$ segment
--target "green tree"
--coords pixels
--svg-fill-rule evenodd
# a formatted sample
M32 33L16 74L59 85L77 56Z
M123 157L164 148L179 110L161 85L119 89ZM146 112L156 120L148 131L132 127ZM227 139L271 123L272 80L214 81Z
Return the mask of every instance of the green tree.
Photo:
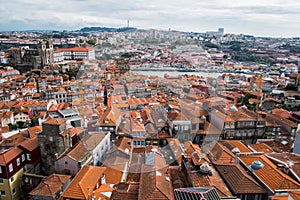
M80 38L79 41L79 43L84 43L84 40Z
M87 41L87 43L93 46L96 44L96 40L92 39L91 39Z
M16 122L16 124L12 124L12 130L16 130L20 127L19 126Z
M27 124L25 122L21 121L17 121L16 123L18 126L18 128L26 128L27 126Z
M34 117L31 119L31 121L30 126L33 127L34 126L38 126L39 124L38 118Z

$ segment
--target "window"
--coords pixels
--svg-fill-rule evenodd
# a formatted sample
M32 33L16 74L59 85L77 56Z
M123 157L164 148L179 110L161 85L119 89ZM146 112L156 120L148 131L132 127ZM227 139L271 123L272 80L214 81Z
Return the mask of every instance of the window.
M28 152L27 154L27 160L30 161L31 161L31 156Z
M0 184L3 184L4 183L3 178L0 178Z
M184 127L183 125L183 129L186 131L190 130L189 129L189 126L185 125Z
M13 170L13 165L12 164L13 163L9 164L9 172L12 172Z
M2 173L2 167L0 165L0 173Z
M12 191L13 195L17 194L16 193L16 189L14 187Z
M26 161L25 160L25 154L22 154L22 162Z
M10 182L14 182L14 176L12 176L10 180L12 181Z
M5 196L5 191L1 190L0 192L1 196Z
M20 164L20 158L18 158L16 159L17 165L18 167Z

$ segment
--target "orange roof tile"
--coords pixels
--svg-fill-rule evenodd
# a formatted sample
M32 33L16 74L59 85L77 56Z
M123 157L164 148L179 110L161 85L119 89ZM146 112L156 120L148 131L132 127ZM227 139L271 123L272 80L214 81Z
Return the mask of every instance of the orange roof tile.
M113 191L111 197L112 200L134 200L138 199L138 194L139 184L137 183L120 183L115 186L116 190Z
M53 52L55 53L66 52L87 52L91 50L91 48L76 47L72 48L63 48L57 49Z
M269 196L269 200L288 200L288 195L279 195L277 196Z
M29 151L33 151L35 149L39 147L38 139L35 135L34 137L26 140L19 145L19 146L24 148L25 149Z
M199 170L195 170L195 166L189 162L185 162L184 165L186 167L189 179L191 182L193 187L215 187L220 197L232 197L232 195L230 191L220 176L215 169L214 166L211 165L209 161L207 161L205 165L208 165L211 170L209 174L201 174L200 175ZM202 158L203 158L207 160L209 159L205 157L205 154L202 154Z
M252 152L248 147L239 140L222 140L219 142L230 150L230 151L234 149L235 148L239 148L237 149L241 152L239 153L248 153Z
M234 193L234 195L241 194L266 194L267 192L263 187L238 164L234 163L229 163L223 164L219 163L215 163L215 165L217 169L226 182Z
M43 124L52 125L60 125L66 122L66 120L65 119L61 119L53 118L54 119L50 119L44 122L43 123Z
M93 189L94 189L101 178L103 174L106 169L105 167L91 166L84 166L78 173L75 177L70 184L62 194L61 197L65 198L76 199L87 199L89 194L92 194Z
M267 154L272 153L273 151L273 149L271 147L264 143L259 143L257 144L250 144L248 145L250 149L254 151L255 152L263 152Z
M142 168L142 173L140 178L140 182L139 195L138 194L139 199L155 200L159 199L161 200L165 199L166 200L175 199L173 195L173 192L171 186L170 177L166 178L166 174L168 170L168 166L164 168L158 169L151 165L143 165Z
M87 148L85 146L81 140L71 151L67 153L67 156L76 161L80 161L88 152Z
M121 179L123 175L123 171L125 170L125 164L119 164L118 166L114 165L115 166L106 166L105 165L106 169L104 172L105 177L106 181L106 183L112 184L116 184L122 181L121 180Z
M296 191L298 192L289 192L289 196L293 199L295 200L300 199L300 191Z
M71 179L71 176L58 174L52 174L44 181L42 182L29 193L30 195L45 196L50 197L54 197L58 194L57 193L61 191L63 186L67 181Z
M24 152L18 147L16 146L6 151L0 153L0 165L3 166L7 165L10 162L18 156L22 154Z
M253 162L257 160L263 163L264 166L260 169L253 172L263 183L267 185L270 190L274 192L278 190L285 191L295 190L300 188L300 184L298 183L287 175L282 172L278 169L277 169L276 165L271 162L266 156L262 155L240 155L239 158L245 166L250 166Z
M127 152L127 154L129 153L132 147L132 139L125 137L123 137L121 138L115 142L115 146L119 149L125 152Z
M234 163L235 161L235 157L233 153L228 149L225 147L219 142L217 142L214 146L209 152L209 155L212 161L212 162L227 163Z
M276 108L272 110L272 114L280 116L282 118L286 118L286 119L290 117L291 117L291 115L287 110L280 108Z

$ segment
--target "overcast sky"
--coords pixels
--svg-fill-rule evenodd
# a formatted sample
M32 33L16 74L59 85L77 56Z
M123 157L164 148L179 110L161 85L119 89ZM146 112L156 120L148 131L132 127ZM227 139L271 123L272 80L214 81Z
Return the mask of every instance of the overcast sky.
M122 27L126 26L127 20L130 20L130 26L140 28L152 28L166 30L168 29L198 32L213 31L221 27L225 27L225 33L238 33L251 34L257 36L268 36L285 37L300 36L300 0L201 0L154 0L150 1L142 0L123 0L119 1L103 0L33 0L7 0L1 2L0 11L0 31L13 30L46 29L57 30L76 30L86 26L95 26Z

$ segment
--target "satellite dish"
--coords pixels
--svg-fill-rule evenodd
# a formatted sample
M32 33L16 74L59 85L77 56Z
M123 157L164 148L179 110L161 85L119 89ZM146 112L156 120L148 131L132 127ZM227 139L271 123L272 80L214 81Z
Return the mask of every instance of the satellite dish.
M249 167L249 169L253 172L263 168L264 166L264 165L261 161L257 160L255 160Z
M208 163L206 162L201 165L199 170L201 170L199 171L206 174L210 174L212 170Z

